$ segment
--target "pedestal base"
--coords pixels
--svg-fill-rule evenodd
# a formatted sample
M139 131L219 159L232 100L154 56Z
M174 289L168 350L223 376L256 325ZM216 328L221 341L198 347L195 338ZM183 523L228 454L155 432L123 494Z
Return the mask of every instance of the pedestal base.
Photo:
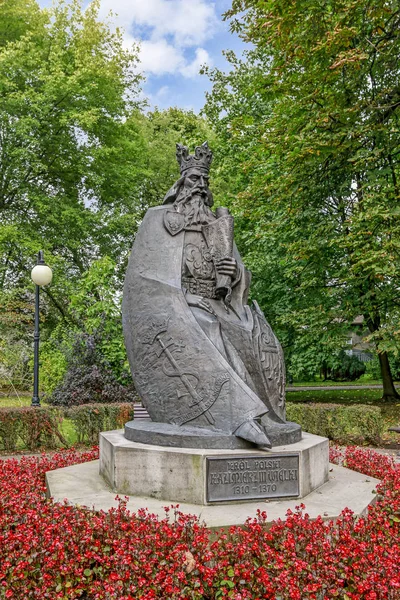
M178 426L173 424L154 422L149 419L133 420L125 424L125 438L131 441L150 445L165 446L178 448L221 449L246 449L261 450L254 444L234 435L219 430L196 427L188 425ZM297 424L292 422L278 423L266 421L266 432L273 447L297 443L301 440L302 434L301 427Z
M375 491L378 481L375 479L339 466L330 464L329 481L307 496L304 501L310 520L320 516L324 519L338 518L345 506L356 515L366 514L369 505L375 502L376 496ZM114 491L110 489L99 473L99 460L54 470L46 473L47 495L58 502L86 507L90 510L100 510L107 511L112 508L118 508L119 502ZM179 510L186 514L194 515L209 527L218 529L224 527L243 525L248 518L255 518L258 510L267 512L267 522L285 518L288 510L294 512L299 503L297 499L286 499L284 500L261 500L249 503L216 504L207 506L180 503ZM127 506L128 510L133 514L145 508L162 519L168 517L174 519L174 511L165 512L164 508L168 503L148 497L129 496Z
M225 450L164 447L128 441L121 430L100 433L100 473L115 492L125 495L148 497L173 502L206 505L217 502L222 503L257 501L264 499L288 497L303 498L328 481L329 444L326 438L305 433L300 442L267 450Z
M145 420L139 421L133 420L125 424L125 431L124 435L127 440L137 443L153 446L163 446L176 448L217 449L246 449L255 448L254 444L243 439L227 433L223 431L217 431L204 428L185 426L179 426L167 423L160 423L149 420Z

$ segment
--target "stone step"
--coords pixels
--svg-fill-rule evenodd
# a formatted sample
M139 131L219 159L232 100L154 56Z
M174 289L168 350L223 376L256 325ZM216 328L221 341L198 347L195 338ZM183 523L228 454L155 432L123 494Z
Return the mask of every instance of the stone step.
M134 407L134 420L150 420L150 416L146 408L140 404L135 404Z

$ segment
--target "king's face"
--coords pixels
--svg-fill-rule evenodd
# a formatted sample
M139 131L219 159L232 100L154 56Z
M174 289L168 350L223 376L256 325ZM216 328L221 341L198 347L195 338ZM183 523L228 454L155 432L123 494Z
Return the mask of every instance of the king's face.
M187 171L184 182L184 186L190 189L193 188L197 188L201 191L208 189L209 179L208 175L199 169L193 168Z

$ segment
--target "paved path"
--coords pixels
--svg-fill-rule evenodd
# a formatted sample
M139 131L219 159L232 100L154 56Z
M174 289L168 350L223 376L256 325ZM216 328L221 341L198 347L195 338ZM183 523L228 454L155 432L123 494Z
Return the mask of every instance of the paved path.
M375 500L374 490L378 484L378 480L336 465L330 465L328 481L303 498L277 500L273 498L246 502L223 504L216 503L212 505L189 504L179 500L179 510L190 515L196 515L200 522L205 521L210 528L229 527L235 525L242 526L248 517L255 517L257 509L268 513L268 522L278 519L285 520L288 508L295 512L297 504L304 502L307 507L307 512L311 519L315 519L318 515L322 515L324 519L337 518L345 507L350 508L356 515L365 513L369 504ZM99 461L90 462L54 470L46 474L48 495L53 497L56 502L63 502L66 498L69 504L92 507L96 510L108 511L111 507L117 508L118 503L115 499L116 493L111 491L99 474ZM132 512L136 512L141 508L146 507L150 513L158 515L162 520L166 515L164 508L171 501L139 496L129 496L127 508Z
M334 385L318 386L287 386L286 389L287 392L300 391L326 390L332 391L333 390L349 390L358 389L356 390L363 389L367 390L370 389L383 389L382 385L376 384L371 385L338 385L332 386Z

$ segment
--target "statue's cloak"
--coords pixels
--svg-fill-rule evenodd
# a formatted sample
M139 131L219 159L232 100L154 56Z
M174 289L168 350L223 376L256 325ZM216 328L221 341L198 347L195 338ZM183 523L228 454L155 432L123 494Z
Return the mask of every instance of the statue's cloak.
M239 375L203 330L188 304L181 286L182 259L185 231L178 228L171 234L164 225L164 215L172 208L167 205L148 209L137 234L129 261L125 282L122 311L125 342L133 378L139 394L153 421L220 429L233 434L243 422L265 415L269 410L267 403Z

